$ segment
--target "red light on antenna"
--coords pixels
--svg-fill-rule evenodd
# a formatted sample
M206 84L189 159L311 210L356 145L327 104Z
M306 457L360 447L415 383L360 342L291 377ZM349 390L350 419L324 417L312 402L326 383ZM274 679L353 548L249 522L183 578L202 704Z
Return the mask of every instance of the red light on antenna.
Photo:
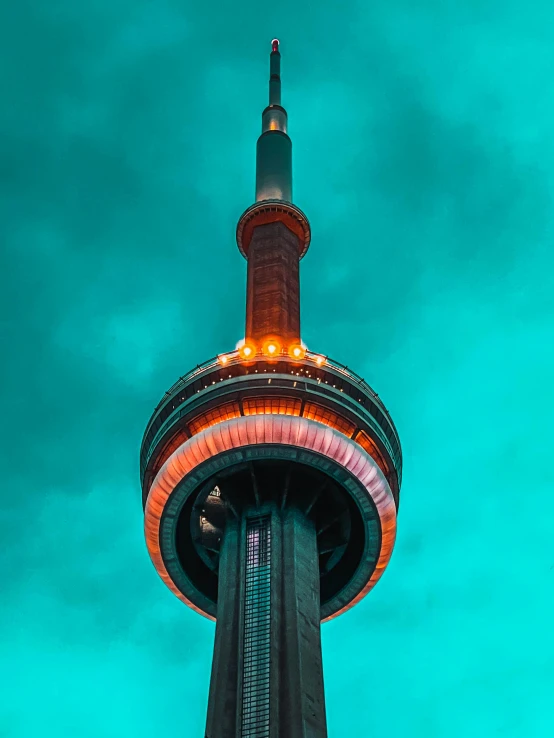
M272 51L277 53L279 45L279 40L277 39L273 39L272 42Z

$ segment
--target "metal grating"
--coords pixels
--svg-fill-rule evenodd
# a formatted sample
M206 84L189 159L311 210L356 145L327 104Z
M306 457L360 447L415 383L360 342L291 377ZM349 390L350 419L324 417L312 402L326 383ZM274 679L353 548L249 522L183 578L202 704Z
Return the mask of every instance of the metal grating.
M243 658L241 738L268 738L270 721L270 613L271 609L270 590L270 570L271 536L269 515L246 520L246 556Z

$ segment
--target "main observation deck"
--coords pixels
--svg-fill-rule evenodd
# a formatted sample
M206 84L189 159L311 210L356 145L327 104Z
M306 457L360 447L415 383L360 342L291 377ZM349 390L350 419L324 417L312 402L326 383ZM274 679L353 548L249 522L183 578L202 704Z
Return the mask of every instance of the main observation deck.
M402 468L402 457L399 437L393 421L381 400L365 381L347 367L319 354L307 352L302 360L294 360L285 355L269 358L259 355L246 362L236 350L206 361L182 377L167 391L150 418L141 444L140 465L144 505L152 481L166 459L180 444L211 425L236 417L260 414L274 414L305 417L332 427L358 443L376 460L388 481L398 508Z

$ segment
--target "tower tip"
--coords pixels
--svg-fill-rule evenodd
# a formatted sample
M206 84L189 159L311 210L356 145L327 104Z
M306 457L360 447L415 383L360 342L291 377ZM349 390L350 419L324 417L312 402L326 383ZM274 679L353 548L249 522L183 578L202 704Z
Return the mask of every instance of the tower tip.
M275 38L274 38L271 43L272 45L272 52L278 52L279 50L279 40Z

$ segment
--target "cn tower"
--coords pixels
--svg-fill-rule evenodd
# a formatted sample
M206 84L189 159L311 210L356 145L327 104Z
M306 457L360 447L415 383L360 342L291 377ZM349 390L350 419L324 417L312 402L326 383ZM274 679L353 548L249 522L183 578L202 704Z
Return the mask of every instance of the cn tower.
M311 230L306 216L292 201L292 143L287 131L287 111L282 107L279 41L273 40L270 58L269 104L262 113L262 132L257 143L255 202L240 216L236 232L237 246L247 262L246 333L236 350L228 351L188 372L165 394L148 423L141 447L140 464L147 548L158 573L169 589L188 606L216 622L215 639L205 738L324 738L327 734L320 632L320 623L340 615L361 600L381 578L391 556L395 539L402 459L398 435L390 416L376 393L351 370L304 344L301 337L299 264L310 246Z

